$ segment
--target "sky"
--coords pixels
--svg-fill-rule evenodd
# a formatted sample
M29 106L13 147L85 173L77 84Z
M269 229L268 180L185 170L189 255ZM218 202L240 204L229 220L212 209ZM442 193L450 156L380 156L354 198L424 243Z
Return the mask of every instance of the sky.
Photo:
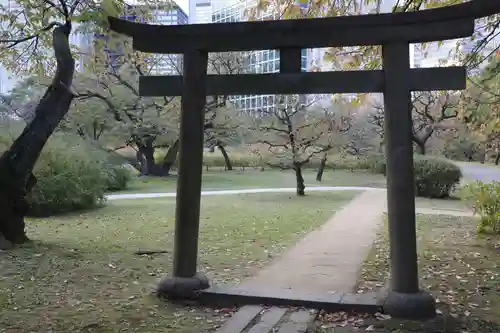
M177 0L175 1L188 16L189 14L189 0Z

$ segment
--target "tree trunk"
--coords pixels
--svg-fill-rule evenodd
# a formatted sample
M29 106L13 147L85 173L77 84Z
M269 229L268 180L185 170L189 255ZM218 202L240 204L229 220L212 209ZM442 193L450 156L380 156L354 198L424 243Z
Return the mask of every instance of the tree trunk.
M430 126L423 130L417 134L413 134L412 137L413 142L417 145L418 151L419 154L424 155L426 154L426 144L433 134L435 129L433 126Z
M74 96L70 89L74 75L75 63L71 53L68 39L71 31L71 23L57 27L52 31L53 36L52 41L57 66L54 78L36 108L33 120L28 123L21 134L0 158L0 233L4 243L21 244L28 241L25 231L24 218L28 210L26 196L35 184L36 180L32 173L34 167L44 146L49 138L68 111Z
M378 148L378 153L383 154L385 153L385 147L384 140L382 140L379 145Z
M217 143L217 146L221 152L224 158L226 169L227 170L229 171L233 170L231 162L226 150L225 149L223 145L219 143Z
M322 180L322 178L326 164L327 160L327 156L325 154L321 160L319 168L317 172L316 179L317 181L321 182Z
M144 143L137 143L138 149L138 154L139 160L141 164L140 176L163 176L167 175L164 169L160 165L156 164L154 156L155 149L151 140L148 140Z
M172 167L175 163L176 162L179 149L179 139L176 139L172 145L167 152L162 163L162 168L166 174L168 176Z
M301 166L299 163L295 163L294 168L296 179L296 192L298 196L304 196L305 194L305 188L304 179L302 173Z
M417 145L418 151L419 154L424 155L426 154L426 150L425 143L420 141L415 141Z
M499 165L500 161L500 153L499 151L496 155L495 161L495 165Z

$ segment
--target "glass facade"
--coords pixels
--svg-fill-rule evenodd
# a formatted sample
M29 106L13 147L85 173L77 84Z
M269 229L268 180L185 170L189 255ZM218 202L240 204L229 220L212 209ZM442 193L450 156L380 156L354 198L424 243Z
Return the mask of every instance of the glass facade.
M155 75L177 75L182 73L182 55L173 54L158 54L153 57L154 64L150 74ZM154 8L152 12L150 23L164 25L179 25L188 24L188 15L179 7L177 6L173 9Z
M167 6L160 5L156 6L151 5L146 8L144 5L138 5L136 6L128 5L124 14L120 18L127 20L153 24L170 25L179 25L188 23L188 15L176 4ZM148 74L155 75L178 75L182 70L182 55L167 55L157 54L150 56L151 66ZM121 64L119 60L123 55L123 50L108 48L106 44L105 50L108 54L109 60L109 65L113 70L117 70ZM100 38L105 38L103 35L95 37Z
M229 100L235 107L241 111L249 113L257 116L261 116L270 112L274 109L276 103L274 95L236 95L229 97ZM279 72L280 60L279 50L262 50L258 51L252 51L241 54L248 59L247 73L274 73ZM245 14L249 6L244 3L239 3L234 5L222 8L212 14L212 19L213 23L223 23L245 21ZM302 52L301 65L303 71L307 71L309 66L308 61L309 50L305 49ZM269 19L273 19L275 15L271 12L259 18L262 20Z

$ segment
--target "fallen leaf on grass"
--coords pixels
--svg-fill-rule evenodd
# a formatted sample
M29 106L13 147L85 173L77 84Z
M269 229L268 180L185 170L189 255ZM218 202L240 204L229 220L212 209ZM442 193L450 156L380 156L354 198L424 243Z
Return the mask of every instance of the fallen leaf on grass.
M389 315L384 314L377 312L375 315L376 319L381 320L390 320L392 317Z

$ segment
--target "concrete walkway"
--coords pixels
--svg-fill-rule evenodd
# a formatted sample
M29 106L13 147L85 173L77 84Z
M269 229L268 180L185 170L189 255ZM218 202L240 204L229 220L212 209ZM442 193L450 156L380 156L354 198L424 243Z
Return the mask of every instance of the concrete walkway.
M295 291L300 295L311 294L326 294L336 292L353 292L359 275L359 271L370 250L383 223L384 215L387 210L387 198L385 189L368 188L330 218L323 226L309 234L268 266L259 271L256 275L240 283L235 289L283 289ZM305 333L309 323L314 320L317 311L289 309L290 314L286 317L287 309L272 307L266 310L258 306L244 306L223 326L215 333L264 332L293 333ZM416 209L416 213L461 216L472 216L471 212L452 210L441 210L426 208ZM336 190L337 188L323 188L320 190ZM236 194L240 191L232 191L231 194Z
M219 190L201 191L201 196L226 195L250 194L265 193L294 193L297 188L256 188L254 189ZM138 193L116 194L106 195L107 200L119 200L136 199L153 198L172 197L176 197L176 192L165 192L163 193ZM336 187L322 186L312 186L306 188L306 192L325 191L356 191L379 190L379 188L365 187L346 187L340 186Z
M358 278L358 272L372 246L378 230L382 225L386 202L385 190L370 190L362 193L332 217L320 228L312 232L287 251L271 265L263 269L255 276L239 285L243 288L264 287L275 289L290 289L304 293L351 292Z

